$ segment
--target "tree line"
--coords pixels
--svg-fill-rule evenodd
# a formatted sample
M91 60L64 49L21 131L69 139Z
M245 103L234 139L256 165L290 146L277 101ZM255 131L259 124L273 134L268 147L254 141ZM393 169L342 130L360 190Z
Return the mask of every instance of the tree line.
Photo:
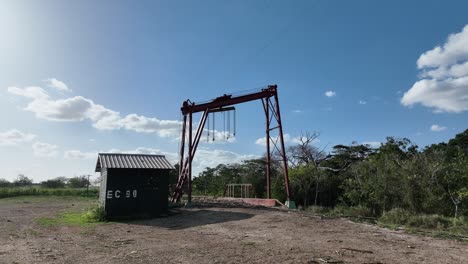
M65 177L59 177L40 182L39 185L45 188L63 188L67 187L74 188L86 188L90 186L89 176L87 175L78 176L69 178ZM33 183L33 180L23 174L19 174L17 178L11 182L5 179L0 179L0 188L2 187L6 188L7 187L25 187L37 185Z
M373 216L379 216L393 209L400 209L419 214L438 214L448 216L468 215L468 129L444 143L434 144L421 149L407 138L388 137L378 148L363 144L337 145L327 152L316 147L313 143L318 137L319 133L305 133L300 138L300 143L289 147L287 152L292 200L303 207L316 206L329 207L342 206L367 208ZM265 176L266 172L266 158L243 161L238 164L221 164L214 168L207 168L192 181L194 194L222 196L226 185L232 183L248 183L253 185L256 197L262 198L266 196ZM281 162L273 157L271 180L272 197L282 201L286 200Z

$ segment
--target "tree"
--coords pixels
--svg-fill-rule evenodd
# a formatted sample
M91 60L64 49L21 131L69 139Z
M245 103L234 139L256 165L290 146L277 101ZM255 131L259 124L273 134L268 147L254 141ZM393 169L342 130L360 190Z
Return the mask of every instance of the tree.
M47 188L61 188L65 187L65 182L63 178L61 177L53 179L52 179L45 181L41 182L41 185Z
M291 187L294 189L293 195L298 202L301 201L304 207L308 206L312 190L315 192L314 205L317 205L318 192L320 177L320 172L315 166L309 165L302 165L290 170Z
M326 156L323 150L319 150L316 146L311 145L316 141L320 134L317 132L306 132L301 134L301 135L298 139L299 143L297 145L291 146L287 149L288 155L288 160L290 164L293 168L303 165L307 165L314 162L317 167L319 163L326 158Z
M23 174L19 174L17 178L13 183L14 185L19 187L28 186L32 185L32 179L30 179Z
M174 185L177 184L179 171L179 165L178 163L174 165L174 169L169 171L169 183L170 185Z
M358 145L353 143L353 144L348 146L344 145L334 145L332 152L332 157L326 162L329 167L336 168L333 170L343 170L351 165L366 159L376 151L367 145Z
M459 209L462 207L463 203L468 200L468 157L460 147L458 152L450 164L446 167L444 171L438 173L438 181L442 187L445 191L452 204L454 217L458 217L459 213Z
M455 138L449 140L448 144L447 144L449 155L453 156L457 155L459 151L461 151L465 154L468 155L468 129L465 130L465 131L456 135Z
M80 176L71 178L68 180L68 184L73 188L84 188L88 187L90 183L87 175L84 175Z
M335 145L329 155L311 145L317 135L316 133L307 133L301 137L298 144L288 149L289 158L290 186L293 200L304 205L334 206L339 203L349 206L361 206L370 210L374 216L379 216L384 212L397 208L403 209L413 213L450 215L455 217L468 215L468 154L466 150L468 135L468 129L446 143L433 144L422 151L408 139L388 137L386 142L374 149L366 145L359 145L354 142L350 145ZM227 183L252 183L259 197L265 197L266 157L259 159L245 161L240 164L219 165L215 168L208 168L194 179L194 191L209 195L220 195ZM271 189L273 197L284 200L284 183L280 158L273 156L271 166Z
M413 158L417 153L417 146L413 145L408 139L399 139L388 137L386 143L382 144L374 153L369 154L365 151L366 155L364 155L365 159L350 166L350 169L345 173L349 176L344 180L342 187L344 191L343 197L344 201L351 205L357 205L364 206L372 210L374 215L378 215L383 211L387 211L397 207L408 207L404 200L407 183L407 177L408 173L404 171L404 162L409 159Z
M298 198L302 200L305 207L309 204L309 199L311 190L314 190L314 199L313 201L314 205L318 205L319 198L319 194L322 188L322 184L327 180L322 176L327 175L322 171L331 168L322 166L330 156L325 154L324 149L321 150L312 145L316 140L320 134L316 132L308 132L300 134L299 141L297 145L289 147L288 151L289 155L289 161L293 168L291 171L291 184L295 187L296 191L301 194Z
M222 186L218 186L218 184L215 179L214 173L216 169L214 168L206 168L205 170L201 172L198 176L193 179L192 188L194 193L202 195L211 195L213 196L218 195L222 192L223 188Z
M267 175L266 166L267 166L266 157L263 157L259 159L246 160L242 163L239 169L240 177L238 183L252 184L256 197L261 198L266 198L266 173ZM276 191L275 187L277 187L275 179L278 174L277 171L278 165L273 158L270 164L270 183L272 194L272 196L278 199L281 199Z
M0 179L0 188L3 187L9 187L13 184L8 181L8 180L1 178Z

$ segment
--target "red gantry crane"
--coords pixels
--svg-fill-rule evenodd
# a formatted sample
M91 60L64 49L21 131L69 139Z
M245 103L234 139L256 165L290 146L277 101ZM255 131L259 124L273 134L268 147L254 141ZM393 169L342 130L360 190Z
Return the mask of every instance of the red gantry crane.
M295 207L294 202L290 201L290 195L288 171L283 135L280 111L278 98L277 85L269 85L268 87L255 92L237 96L229 95L225 94L209 102L200 104L194 103L189 100L184 101L181 110L183 116L181 142L180 151L179 174L178 181L172 196L172 202L179 202L183 194L183 187L187 181L188 203L191 204L192 180L192 163L206 123L210 113L225 112L235 110L234 105L261 99L263 105L266 121L266 161L267 165L266 172L267 198L271 198L270 180L271 162L272 154L276 148L279 152L284 170L284 177L285 189L287 197L286 205L289 207ZM193 113L203 112L194 137L192 134L193 118ZM278 137L272 137L270 132L274 130L278 130ZM185 151L186 143L188 148L187 157L185 157ZM186 133L188 133L188 142L186 142ZM273 143L273 149L269 144ZM213 127L213 137L215 132Z

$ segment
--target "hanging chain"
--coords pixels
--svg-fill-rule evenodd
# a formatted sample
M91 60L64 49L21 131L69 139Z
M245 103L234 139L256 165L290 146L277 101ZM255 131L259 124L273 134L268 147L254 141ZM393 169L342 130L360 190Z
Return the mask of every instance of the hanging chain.
M208 113L207 116L207 124L208 122L207 129L207 142L209 142L210 132L210 130L209 123L210 125L209 118L210 113Z
M234 114L233 112L234 116L233 117L234 121L233 119L234 130L233 133L234 131L233 135L235 138L236 134L236 109L234 109Z
M212 141L215 141L215 113L213 113L213 119L212 117L213 121L213 129L212 132L213 130L212 135Z

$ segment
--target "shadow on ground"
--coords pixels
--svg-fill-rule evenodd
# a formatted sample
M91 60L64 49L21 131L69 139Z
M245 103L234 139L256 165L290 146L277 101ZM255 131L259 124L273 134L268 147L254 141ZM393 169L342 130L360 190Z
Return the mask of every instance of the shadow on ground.
M159 227L175 230L190 228L194 227L207 225L227 222L234 221L238 221L250 218L254 216L253 214L237 212L227 211L206 210L204 209L191 211L178 209L172 209L167 217L153 218L154 219L136 220L129 221L126 223L130 224L150 226Z

